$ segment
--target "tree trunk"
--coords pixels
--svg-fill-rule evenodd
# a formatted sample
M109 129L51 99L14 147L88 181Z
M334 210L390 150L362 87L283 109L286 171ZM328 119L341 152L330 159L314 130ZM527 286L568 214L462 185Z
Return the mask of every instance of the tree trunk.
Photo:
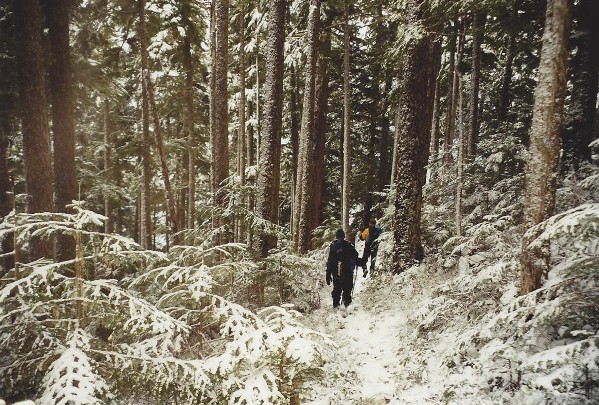
M148 46L148 40L145 25L145 0L141 0L139 8L140 30L140 44L142 71L142 80L146 83L144 87L145 91L143 95L147 100L153 120L155 142L159 156L161 168L165 189L165 197L167 209L167 224L169 224L169 235L173 235L174 244L180 243L180 236L178 233L178 226L175 197L171 186L169 170L164 145L163 135L160 121L155 101L153 82L151 81L150 72Z
M343 106L344 110L343 117L344 122L343 145L343 175L342 198L342 223L345 233L349 238L350 232L349 224L350 198L351 170L351 145L350 141L351 129L350 124L351 102L350 75L350 38L349 15L349 5L347 0L346 0L344 10L344 31L343 64Z
M389 105L389 97L383 97L380 117L381 135L379 144L380 156L380 160L378 178L378 191L383 192L390 184L392 161L392 138L390 130ZM392 76L389 69L385 69L384 94L390 94L392 87Z
M246 27L245 20L245 11L244 4L240 4L239 19L239 24L238 28L239 32L239 86L240 98L238 106L238 116L239 124L237 146L237 173L241 187L245 186L245 170L247 165L246 158L246 81L245 32ZM236 219L236 241L243 241L244 230L241 218Z
M103 122L104 128L104 138L103 167L106 179L106 184L110 184L111 160L111 153L113 146L112 141L110 119L110 105L108 99L104 99L104 118ZM104 230L106 234L114 232L113 212L113 200L109 192L104 195L104 214L106 218L104 226Z
M433 105L432 125L431 134L431 151L430 151L432 163L435 163L435 161L439 152L440 120L440 114L439 110L440 104L440 80L443 68L441 67L439 70L435 80L434 96Z
M247 162L248 166L252 166L257 164L255 155L254 146L254 127L250 124L247 129L246 144L246 152ZM249 249L253 249L253 241L254 237L251 225L247 230L247 237L246 242ZM255 207L255 201L254 197L250 194L247 199L247 205L249 211L253 211ZM253 114L253 104L251 100L247 100L247 113L250 118ZM248 178L248 182L252 182L254 185L256 180L250 181Z
M26 186L29 195L28 208L29 213L49 212L53 211L52 168L50 139L44 79L44 67L41 35L42 35L41 15L38 0L22 0L14 2L14 8L16 20L16 30L19 34L20 39L19 54L19 88L23 141L24 162ZM53 245L51 241L38 238L33 238L30 245L30 259L34 260L42 257L53 258Z
M293 231L294 227L293 218L293 214L295 211L295 192L297 180L299 145L299 134L300 130L299 126L298 113L299 108L298 103L299 84L298 75L294 66L292 65L290 75L291 86L292 90L290 96L289 112L290 116L290 129L292 161L292 173L291 196L291 213L289 221L290 225L290 230Z
M187 199L186 203L187 207L186 224L187 229L193 230L195 226L195 149L196 145L194 116L195 115L193 89L194 79L194 74L193 61L191 53L191 38L193 27L190 18L191 6L189 2L185 2L182 7L182 21L186 31L183 43L183 67L185 74L185 87L184 92L186 111L186 121L185 125L186 129L188 146L187 145L188 165L186 169L187 179Z
M316 64L317 59L320 5L320 0L311 0L308 20L307 37L307 61L305 73L305 79L304 96L300 138L296 192L296 198L294 218L294 249L301 253L307 252L310 244L311 232L309 225L310 214L308 209L313 182L314 167L312 158L315 145L315 125L314 121Z
M577 49L571 61L570 72L572 87L570 100L566 110L565 124L562 132L564 154L562 164L562 170L577 170L582 162L591 162L591 150L588 146L594 138L596 117L599 70L599 0L582 0L574 7L575 19L578 23L572 38L571 48Z
M210 93L210 124L212 160L212 192L214 196L214 202L217 210L224 209L225 203L221 190L222 183L228 176L229 157L228 142L228 94L227 83L228 61L228 34L229 0L215 0L212 5L214 9L213 24L212 76L213 86ZM213 229L222 228L225 224L221 214L216 212L213 217ZM224 238L217 238L216 243L224 243Z
M477 11L474 15L472 27L473 34L472 53L471 86L469 103L470 115L470 119L468 131L468 141L466 154L472 159L476 154L476 148L478 140L479 128L479 91L481 63L482 44L484 37L484 29L486 20L486 16L483 12Z
M462 223L462 199L463 183L464 161L469 139L466 135L464 130L463 111L463 79L462 72L458 70L457 80L458 86L458 105L457 109L458 129L458 133L459 137L458 142L458 153L457 170L456 187L455 210L455 221L456 235L461 237L462 233L461 221Z
M4 96L0 102L0 217L4 217L9 214L13 207L14 198L9 171L8 160L9 136L13 131L9 111L13 110L13 101L11 96ZM14 251L13 235L12 233L5 236L2 242L2 254L6 255L3 260L3 270L0 274L1 277L14 267L15 260L15 256L9 253ZM5 73L3 68L0 73Z
M394 210L393 218L394 242L392 249L394 273L399 273L411 266L418 253L421 243L421 219L419 214L422 203L422 188L421 175L427 163L430 144L431 114L432 108L426 103L432 103L432 100L422 100L422 94L429 94L430 72L422 67L430 66L431 48L432 42L429 36L425 35L413 42L404 60L398 104L399 113L401 118L398 122L398 137L396 155L396 174ZM408 20L413 24L418 23L416 15L419 2L414 0L408 2L407 6L409 11Z
M379 114L380 138L378 144L379 156L378 163L378 178L376 190L382 193L389 187L392 168L392 158L393 142L392 135L390 131L391 121L389 114L391 114L390 107L390 97L388 95L392 93L393 79L392 68L384 63L383 55L378 56L379 60L374 69L379 71L378 75L381 76L375 81L383 85L382 93L385 97L380 97L377 101ZM383 12L383 3L377 6L376 18L379 24L376 25L377 31L375 35L376 46L382 51L392 38L397 30L397 22L389 22ZM376 202L383 203L383 198L379 197ZM377 216L380 216L381 212L377 212Z
M315 85L315 109L314 114L315 141L313 155L313 186L309 203L310 207L308 211L309 219L309 229L312 230L319 226L322 221L322 202L324 189L325 161L328 102L330 92L329 87L329 75L325 58L319 58L317 65L317 73Z
M269 0L269 7L270 11L268 25L267 63L265 90L264 126L260 144L260 167L258 176L256 210L257 215L273 223L278 223L278 215L280 180L281 141L282 123L283 87L283 49L285 37L285 0ZM270 249L276 246L276 238L263 235L259 235L256 246L261 257L266 257Z
M373 214L372 209L375 204L374 192L378 190L379 182L374 181L377 174L377 163L380 168L378 172L382 174L382 141L380 144L377 139L378 131L378 127L380 123L379 117L384 115L384 97L380 90L381 82L381 73L383 67L381 62L377 61L372 64L372 78L369 84L369 91L372 99L365 111L365 116L364 123L368 122L368 132L367 130L368 144L366 150L365 180L360 194L363 199L363 212L362 225L368 225L369 221ZM382 24L377 24L374 39L375 46L383 47L383 44L386 39L381 27ZM342 154L345 160L344 144L345 136L341 136L341 142ZM381 160L377 159L377 146L380 148ZM341 127L345 130L345 124Z
M448 46L450 54L449 55L449 65L447 74L448 76L447 101L447 108L445 125L443 147L443 159L445 163L449 163L451 160L451 146L454 123L452 119L453 115L455 101L454 96L454 81L456 65L457 38L458 34L458 28L454 28L450 34L450 37Z
M373 180L376 174L376 164L377 128L379 111L377 102L372 102L368 111L368 118L369 122L368 129L368 144L366 156L367 161L366 170L366 179L363 191L364 208L363 223L362 225L367 226L373 214L372 209L375 204L374 193L376 189L376 184ZM374 79L372 89L375 99L380 99L381 95L378 89L379 84Z
M319 226L322 221L322 200L324 189L324 174L325 169L324 164L325 159L328 101L330 92L329 87L329 76L327 58L319 57L317 61L316 68L315 91L314 95L315 99L314 106L315 110L313 113L314 118L315 144L313 154L313 176L311 194L308 211L309 219L309 229L312 230ZM330 53L331 47L331 30L328 29L320 33L320 41L319 54L326 55ZM329 28L333 20L334 13L327 12L324 26Z
M457 104L459 95L458 82L458 76L462 68L462 63L464 50L465 34L464 32L465 24L462 17L458 25L457 32L458 35L457 40L457 48L455 58L455 65L453 70L452 91L451 99L452 97L451 109L448 113L448 117L449 121L448 125L447 146L446 163L450 163L452 159L450 151L454 141L456 128Z
M147 61L145 62L146 54L143 50L147 45L145 42L145 18L140 18L139 25L141 48L140 53L142 57L142 66L140 72L140 77L142 88L142 143L141 147L142 173L142 188L140 197L141 199L139 206L139 238L142 248L147 249L152 249L153 245L151 194L150 184L152 175L151 170L151 163L150 122L150 115L149 100L147 86L147 81L144 79ZM138 0L138 17L145 16L145 0Z
M65 207L77 199L77 176L75 164L75 139L74 104L69 37L69 0L54 0L48 2L45 7L49 41L52 54L52 62L50 68L50 86L52 98L52 120L53 138L55 202L57 212L73 212ZM57 239L57 261L71 260L75 258L75 239L70 235L59 235Z
M256 81L255 105L256 113L256 138L257 142L256 149L258 151L260 150L261 128L262 130L261 119L261 104L260 97L261 93L260 70L260 38L259 33L260 32L256 31L256 55L255 59ZM260 157L258 152L256 156L257 165L258 164Z
M497 116L499 121L505 121L507 116L510 102L510 85L513 72L513 63L515 52L514 50L515 46L515 34L512 29L509 34L508 42L506 52L506 59L499 98L499 103Z
M555 212L555 198L560 146L560 136L566 79L567 57L566 39L568 22L568 0L548 0L539 67L539 78L535 92L532 125L530 135L529 156L526 169L524 219L527 230L547 219ZM538 236L538 232L528 232L523 239L520 259L521 267L521 293L526 294L540 287L544 276L549 270L549 255L548 246L532 249L528 245Z
M16 108L17 84L17 61L13 58L5 58L0 59L0 103L0 217L4 217L10 213L15 202L13 184L10 173L9 157L10 139L16 132L16 121L17 112ZM16 42L13 16L6 16L0 24L0 34L3 38L2 43L4 53L14 55L16 51ZM7 234L1 242L2 246L1 252L4 256L2 263L3 271L0 269L0 279L15 266L16 256L14 250L14 236L12 232Z
M429 109L427 115L431 117L427 127L429 134L425 139L420 138L419 150L425 151L426 163L422 168L420 175L420 183L422 188L426 184L427 176L427 171L431 170L429 159L431 150L431 138L432 134L435 97L437 79L441 68L442 50L442 44L440 39L432 40L430 47L430 62L427 67L428 77L428 88L426 100L429 100L426 104ZM420 211L421 207L418 208ZM418 214L420 217L420 212Z
M397 153L399 145L400 129L399 125L400 119L401 110L397 107L395 114L394 120L395 124L395 128L393 142L392 164L392 168L390 180L391 188L394 189L397 182L397 163L398 155Z

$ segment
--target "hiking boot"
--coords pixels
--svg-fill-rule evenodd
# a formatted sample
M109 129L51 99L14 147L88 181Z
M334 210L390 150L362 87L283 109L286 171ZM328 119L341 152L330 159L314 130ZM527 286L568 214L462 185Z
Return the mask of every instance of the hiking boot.
M341 316L344 318L348 316L348 311L347 306L343 306L342 308L341 306Z
M363 273L363 277L366 278L368 273L368 270L364 269Z

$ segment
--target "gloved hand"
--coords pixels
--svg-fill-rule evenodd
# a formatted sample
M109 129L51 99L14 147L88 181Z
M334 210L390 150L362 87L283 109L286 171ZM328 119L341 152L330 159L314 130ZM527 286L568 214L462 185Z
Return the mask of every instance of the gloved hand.
M327 285L330 285L332 280L332 275L329 273L327 273L326 276L326 281Z

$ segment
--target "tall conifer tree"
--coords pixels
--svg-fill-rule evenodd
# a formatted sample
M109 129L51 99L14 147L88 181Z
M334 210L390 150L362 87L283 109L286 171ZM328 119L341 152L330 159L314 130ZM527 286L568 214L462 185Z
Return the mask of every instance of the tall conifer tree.
M28 198L28 213L50 212L54 210L52 183L53 185L50 138L48 122L48 113L46 101L42 44L42 31L41 14L38 0L20 0L14 2L17 31L20 39L19 54L19 94L23 140L25 175ZM30 245L30 259L36 259L42 257L53 258L53 245L51 241L35 238Z

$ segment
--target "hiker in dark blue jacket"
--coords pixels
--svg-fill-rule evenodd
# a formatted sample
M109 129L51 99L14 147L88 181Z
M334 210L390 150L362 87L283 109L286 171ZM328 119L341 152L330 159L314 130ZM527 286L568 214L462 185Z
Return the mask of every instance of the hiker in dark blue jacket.
M375 219L371 218L369 222L369 226L363 230L360 234L360 239L365 241L365 245L362 257L359 262L359 264L363 269L363 277L366 277L368 273L367 264L368 259L370 256L371 260L370 270L373 271L375 267L376 258L378 250L379 243L378 238L383 231L382 228L377 225Z
M345 240L345 232L341 229L336 230L336 239L331 243L327 262L326 273L326 281L328 286L333 281L333 289L332 293L333 303L333 308L337 308L340 306L341 298L343 298L342 316L347 316L347 308L350 304L352 300L351 294L353 289L353 279L354 269L358 260L358 253L352 244Z

